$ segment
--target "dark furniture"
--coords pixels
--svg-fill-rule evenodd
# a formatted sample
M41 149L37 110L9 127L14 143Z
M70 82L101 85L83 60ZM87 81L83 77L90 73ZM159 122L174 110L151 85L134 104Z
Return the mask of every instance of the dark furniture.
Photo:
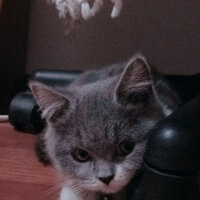
M142 200L198 200L200 197L198 181L198 171L200 168L200 95L199 95L170 116L158 124L151 132L148 142L144 158L144 168L139 178L137 191L133 199Z

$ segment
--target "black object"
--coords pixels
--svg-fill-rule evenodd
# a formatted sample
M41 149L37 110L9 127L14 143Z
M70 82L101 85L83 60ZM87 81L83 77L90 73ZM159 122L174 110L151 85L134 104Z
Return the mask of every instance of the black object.
M16 95L11 102L9 109L9 119L11 123L15 128L16 129L24 132L28 132L34 134L40 133L43 129L45 126L45 120L42 120L40 116L40 112L37 105L35 100L30 92L24 92ZM33 72L30 76L30 80L33 80L41 82L47 85L54 86L65 86L69 85L72 81L76 79L77 77L81 72L67 72L56 70L40 70Z
M178 93L182 100L184 104L191 100L192 99L198 94L200 94L200 73L192 75L166 75L165 78L174 90Z
M36 102L31 93L27 92L23 92L16 95L14 99L12 101L9 108L9 119L11 123L16 129L24 132L28 132L36 134L40 132L41 132L45 125L45 121L41 119L40 114L40 112L36 103Z
M161 122L151 131L146 150L144 158L144 169L139 180L137 194L137 198L133 197L134 200L196 200L200 199L198 191L197 174L200 165L200 94L198 96L173 114Z
M42 70L37 70L33 72L30 76L30 80L33 80L38 81L45 84L53 86L67 86L73 81L80 75L81 71L67 71L69 72L58 70L44 70L40 69Z

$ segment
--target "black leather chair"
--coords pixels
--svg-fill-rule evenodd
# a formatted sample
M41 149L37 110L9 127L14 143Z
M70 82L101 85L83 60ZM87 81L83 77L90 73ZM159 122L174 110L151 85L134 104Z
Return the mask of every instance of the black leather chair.
M137 198L132 198L139 200L196 200L200 199L198 188L198 171L200 167L200 94L198 96L155 126L155 128L151 131L146 150L144 158L144 169L139 178L137 185L137 190L135 194Z

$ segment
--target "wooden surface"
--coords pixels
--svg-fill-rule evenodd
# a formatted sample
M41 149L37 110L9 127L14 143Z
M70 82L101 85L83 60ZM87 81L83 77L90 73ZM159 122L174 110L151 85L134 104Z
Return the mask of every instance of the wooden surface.
M57 200L59 192L59 182L56 173L52 167L47 167L42 164L38 161L33 149L34 144L35 136L29 134L25 134L15 131L12 126L8 123L0 123L0 200Z

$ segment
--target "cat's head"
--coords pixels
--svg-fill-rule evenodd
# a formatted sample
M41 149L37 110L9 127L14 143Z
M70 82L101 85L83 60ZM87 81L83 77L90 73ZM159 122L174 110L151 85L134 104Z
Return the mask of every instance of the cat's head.
M88 190L97 191L105 193L113 193L123 188L137 172L142 167L143 157L148 131L161 119L165 116L165 111L173 110L176 106L178 99L169 86L165 83L160 84L154 80L150 69L145 59L141 56L134 56L127 64L122 74L111 77L107 79L84 85L80 87L62 88L51 88L40 83L34 82L30 82L30 88L42 112L42 116L46 119L48 125L45 131L45 137L48 153L54 164L66 177L66 181L70 184L77 190ZM158 95L156 87L161 91L162 95ZM166 90L166 96L162 90L161 87ZM169 101L163 101L166 97Z

